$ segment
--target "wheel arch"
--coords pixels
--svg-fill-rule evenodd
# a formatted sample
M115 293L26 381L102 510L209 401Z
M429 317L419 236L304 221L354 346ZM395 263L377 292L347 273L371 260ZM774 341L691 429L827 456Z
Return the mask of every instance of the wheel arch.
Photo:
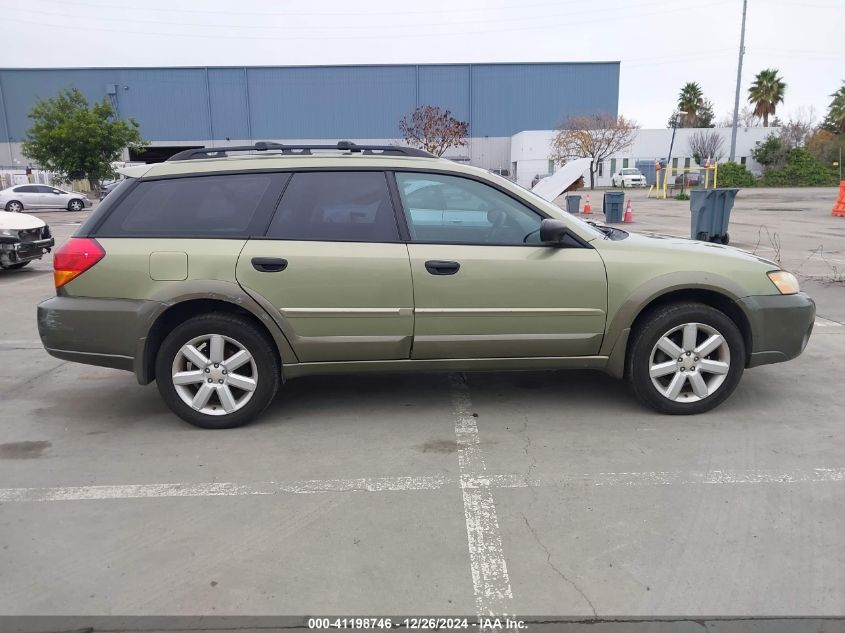
M630 334L656 309L667 304L683 302L695 302L710 306L722 312L736 324L742 336L745 347L745 356L744 363L747 367L750 360L753 335L750 320L736 295L725 288L717 288L705 286L691 287L669 288L654 294L623 316L621 308L608 331L615 327L617 332L612 336L606 336L604 344L610 347L605 352L609 355L608 372L616 378L623 378L630 350L628 342ZM620 318L626 319L622 324L618 322Z
M148 384L155 379L155 368L158 351L167 334L181 323L193 317L211 312L221 312L238 315L252 322L273 341L280 367L289 362L296 362L296 358L285 337L269 316L265 314L255 313L262 309L258 307L254 310L243 301L235 302L217 297L190 297L179 301L171 302L155 318L148 330L146 337L139 341L139 350L136 356L135 373L140 384Z

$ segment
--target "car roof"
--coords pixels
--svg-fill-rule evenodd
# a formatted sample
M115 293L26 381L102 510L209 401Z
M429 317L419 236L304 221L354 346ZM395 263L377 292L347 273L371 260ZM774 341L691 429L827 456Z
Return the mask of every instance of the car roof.
M160 163L123 167L116 170L125 176L139 178L149 178L210 173L264 170L288 170L345 168L386 170L421 169L462 173L491 175L487 170L458 163L447 159L376 154L346 153L299 155L289 155L277 153L263 152L259 154L239 155L226 157L171 161Z

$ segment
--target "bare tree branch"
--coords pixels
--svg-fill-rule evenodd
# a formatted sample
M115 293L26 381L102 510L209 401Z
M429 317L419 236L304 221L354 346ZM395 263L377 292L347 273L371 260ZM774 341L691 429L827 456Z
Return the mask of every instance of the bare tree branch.
M449 147L460 147L466 145L466 138L469 133L469 124L452 116L450 110L443 110L436 106L425 105L418 108L400 120L399 127L405 140L410 146L420 148L437 156L442 156Z
M559 127L553 141L551 158L558 164L562 164L574 158L591 158L590 171L590 186L592 190L595 186L595 171L598 164L609 157L620 153L632 144L639 126L632 120L600 113L569 118Z
M694 132L690 137L688 143L690 153L698 164L701 165L708 159L718 163L723 157L723 153L724 140L720 134L711 130Z

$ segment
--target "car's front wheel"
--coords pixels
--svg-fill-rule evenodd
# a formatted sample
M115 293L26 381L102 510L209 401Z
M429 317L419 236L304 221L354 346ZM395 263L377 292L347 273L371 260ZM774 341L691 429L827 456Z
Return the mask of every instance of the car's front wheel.
M168 406L179 416L195 426L211 429L233 428L246 424L262 412L275 397L280 381L279 363L272 338L246 318L226 313L211 313L192 318L173 329L163 342L158 352L156 362L156 378L160 394Z
M745 344L741 333L737 326L728 316L712 307L698 303L677 303L663 306L646 315L634 333L628 358L627 374L635 394L640 401L661 413L674 414L693 414L705 412L719 405L731 395L740 380L745 364Z

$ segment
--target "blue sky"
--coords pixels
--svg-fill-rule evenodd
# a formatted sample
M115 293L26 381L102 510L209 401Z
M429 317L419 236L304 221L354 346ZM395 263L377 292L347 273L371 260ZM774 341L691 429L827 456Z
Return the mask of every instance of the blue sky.
M0 0L4 37L0 67L228 65L281 65L621 60L620 113L632 117L644 127L664 127L682 83L698 80L720 118L732 111L742 0L604 0L598 3L543 0L422 0L323 0L312 2L297 0L194 0L31 0L25 4L15 0ZM830 98L845 77L845 0L749 0L743 97L756 70L777 67L788 84L786 100L777 114L787 116L812 107L822 118Z

